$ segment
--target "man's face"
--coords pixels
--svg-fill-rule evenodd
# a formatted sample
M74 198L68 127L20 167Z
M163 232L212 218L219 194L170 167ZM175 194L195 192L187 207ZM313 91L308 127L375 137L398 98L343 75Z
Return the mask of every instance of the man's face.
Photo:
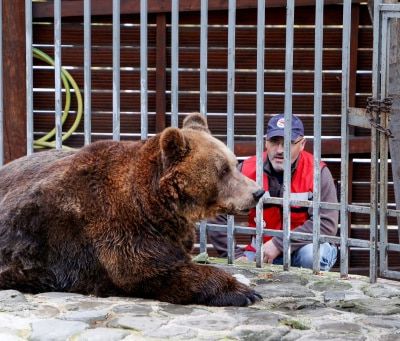
M284 168L284 142L283 137L274 137L266 141L266 145L265 143L268 158L273 168L277 172L283 172ZM306 141L304 137L298 137L296 140L291 142L291 164L293 164L297 159L300 153L300 152L304 150L305 143Z

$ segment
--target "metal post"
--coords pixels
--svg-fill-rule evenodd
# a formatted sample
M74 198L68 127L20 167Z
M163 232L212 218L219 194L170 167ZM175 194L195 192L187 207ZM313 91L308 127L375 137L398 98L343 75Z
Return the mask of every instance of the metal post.
M376 282L377 273L376 254L378 215L378 170L379 148L379 142L377 130L372 127L371 132L371 188L370 192L371 200L370 231L370 279L371 283ZM373 32L374 32L373 43L373 57L372 94L374 99L377 99L379 95L379 88L380 84L379 75L380 71L379 67L380 61L379 53L380 47L380 1L375 1L374 4ZM377 122L378 119L376 110L372 111L374 121Z
M236 14L236 0L229 0L228 29L228 69L227 92L227 146L234 152L234 106L235 74L235 36ZM228 263L232 265L234 258L235 243L234 234L234 216L228 216L227 225L227 239L228 243L227 247L228 251Z
M61 80L61 0L54 0L54 44L55 66L55 115L56 137L56 149L62 149L62 124L61 120L62 110L62 103Z
M2 48L3 43L2 30L0 30L0 165L1 167L4 163L4 115L3 94L3 46ZM0 0L0 27L2 27L2 0Z
M290 231L291 226L290 207L291 179L291 138L292 116L292 94L293 72L293 47L294 25L294 0L288 0L287 5L286 28L286 43L285 66L285 110L284 117L285 121L284 132L284 153L285 157L284 166L284 170L283 215L283 266L284 270L288 270L291 262Z
M396 205L396 209L400 210L400 154L397 152L400 148L400 45L399 41L400 37L400 4L397 2L397 9L396 16L397 20L391 20L390 25L389 55L388 58L388 73L390 76L388 80L388 86L387 93L393 100L390 119L390 129L394 137L389 139L392 173L393 179ZM398 225L398 239L400 243L400 217L397 221ZM394 16L392 12L392 17Z
M113 140L120 141L120 0L113 0Z
M207 54L208 46L208 0L201 0L201 25L200 40L201 38L200 45L200 113L207 116L207 72L208 52Z
M172 15L171 22L171 127L178 127L178 114L179 110L178 105L179 77L178 73L179 61L179 0L172 0L171 17Z
M26 86L27 124L27 155L31 155L33 152L33 64L32 41L32 0L25 0L25 16L26 38ZM3 79L3 77L0 78Z
M259 186L263 188L263 161L264 139L264 69L265 37L265 0L258 0L257 23L257 88L256 111L256 181ZM263 202L261 199L256 206L256 267L262 267L263 261L263 254L262 250L263 240Z
M84 141L85 145L91 144L91 0L84 0Z
M148 131L148 88L147 65L147 9L147 0L141 0L140 3L140 58L141 92L141 139L143 140L147 139Z
M387 219L388 171L388 136L380 132L380 188L379 192L380 196L380 245L379 250L380 254L379 261L380 274L382 274L388 270L388 257L387 248L388 238ZM382 102L387 95L388 73L388 47L387 43L391 41L390 36L389 21L386 15L383 15L381 22L382 34L381 49L382 53L381 64L381 82L380 80L381 88L380 98ZM389 118L389 113L384 102L380 112L380 125L385 128L388 128Z
M208 43L207 39L208 29L208 0L201 0L201 13L200 52L200 113L206 116L207 114L207 61L208 57L207 53ZM207 225L205 220L200 222L200 252L206 252L206 231Z
M342 46L342 84L341 91L342 95L341 100L341 113L342 117L341 122L341 156L342 160L341 167L341 191L340 195L341 199L340 222L340 234L341 238L340 249L340 265L341 277L348 277L348 202L348 178L349 156L349 131L348 120L349 86L349 74L350 52L351 15L351 0L346 0L343 5L343 23Z
M320 270L320 202L321 198L320 193L321 183L320 179L321 145L321 124L322 102L322 81L323 39L323 25L324 3L323 1L316 1L315 24L315 61L314 84L314 165L313 216L313 272L317 274Z

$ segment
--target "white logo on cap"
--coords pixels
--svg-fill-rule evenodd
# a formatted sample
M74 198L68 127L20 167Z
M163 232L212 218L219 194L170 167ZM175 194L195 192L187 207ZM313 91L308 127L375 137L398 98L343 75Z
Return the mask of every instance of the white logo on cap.
M277 127L280 128L284 128L284 122L285 122L284 118L282 118L278 120L277 123Z

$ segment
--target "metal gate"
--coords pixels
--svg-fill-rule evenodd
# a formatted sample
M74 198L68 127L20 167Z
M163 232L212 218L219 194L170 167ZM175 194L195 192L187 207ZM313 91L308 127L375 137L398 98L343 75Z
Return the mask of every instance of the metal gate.
M284 172L284 185L286 189L282 198L262 198L257 207L256 252L256 265L262 266L262 236L267 235L282 235L284 242L284 269L290 269L290 240L306 240L314 244L314 272L319 272L319 247L322 242L336 243L340 248L340 270L342 277L347 277L349 269L349 248L356 247L368 249L370 253L370 277L372 282L376 282L379 256L380 276L400 279L400 273L388 269L388 251L400 253L400 244L388 243L387 217L400 217L400 211L389 208L387 203L388 171L388 141L391 135L388 129L390 109L388 97L388 78L389 26L394 19L400 17L400 4L385 4L374 0L373 94L367 110L350 108L349 101L350 43L352 15L352 0L343 1L342 21L341 70L341 146L340 203L321 202L319 190L320 180L319 163L321 155L322 99L323 54L324 5L336 1L315 1L315 15L314 34L315 38L313 110L314 115L313 126L315 169L313 200L301 201L294 199L290 192L291 172ZM348 190L349 186L349 126L371 128L371 205L359 205L349 202ZM256 112L254 116L256 123L257 182L262 185L262 157L264 141L265 113L265 99L264 78L269 61L265 59L265 42L267 41L265 19L268 9L264 0L255 1L257 10L257 45ZM228 0L227 5L228 15L226 85L227 104L226 117L227 124L226 141L229 148L235 149L235 103L236 49L235 44L237 4L235 0ZM285 132L285 154L289 155L294 93L293 89L294 19L296 9L294 0L288 0L286 4L284 92ZM120 26L121 0L112 0L112 138L119 141L121 133L120 49L121 45ZM140 88L134 91L140 92L140 138L145 139L149 135L148 80L148 21L149 5L147 0L140 0ZM61 65L62 38L61 33L61 0L54 0L54 21L55 119L55 148L61 148L63 139L62 122L62 84L64 76ZM179 27L180 0L171 0L170 74L171 80L171 107L169 112L171 125L178 126L179 110ZM91 0L83 0L84 32L83 42L84 48L84 144L90 143L92 135L91 118L92 72L91 57ZM34 153L33 100L33 69L32 0L25 0L26 21L27 107L27 154ZM213 1L201 0L200 10L201 14L200 23L199 111L204 115L208 114L207 101L210 92L207 87L208 63L208 13ZM206 229L228 231L228 263L234 263L235 233L254 234L254 229L235 224L235 217L228 217L228 226L200 223L200 249L203 253L207 248ZM290 206L313 207L313 234L290 232ZM262 210L264 202L283 205L284 226L282 231L263 229ZM340 211L340 236L325 236L320 233L319 212L321 208ZM370 240L348 238L350 212L370 216ZM396 194L399 199L399 179L395 180ZM285 169L290 169L290 158L285 159ZM2 101L0 101L0 114L2 114ZM397 127L393 132L400 131Z
M388 243L388 235L387 216L396 216L398 221L398 235L400 240L400 219L399 210L390 210L387 205L388 171L388 150L390 144L391 154L391 160L396 197L397 209L399 209L400 200L399 157L398 149L399 129L398 125L400 112L398 108L400 95L399 80L395 78L399 73L400 65L399 60L399 43L400 31L399 27L400 9L400 3L392 4L374 1L374 20L373 89L372 106L367 108L372 116L372 135L373 153L372 157L373 169L371 176L371 195L374 199L371 203L371 211L380 213L371 215L371 280L374 281L376 262L374 255L377 247L379 251L379 262L380 276L396 279L400 279L400 272L388 270L388 251L400 252L400 244ZM391 59L395 53L394 64ZM379 228L379 239L378 234L377 225Z

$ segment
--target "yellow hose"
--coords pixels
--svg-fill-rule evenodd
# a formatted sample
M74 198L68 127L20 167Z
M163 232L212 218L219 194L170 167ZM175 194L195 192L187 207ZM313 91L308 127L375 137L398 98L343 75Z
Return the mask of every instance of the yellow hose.
M81 93L79 88L77 84L73 78L68 71L61 67L61 77L64 87L66 93L64 110L61 119L63 125L68 115L70 107L71 101L70 84L71 84L75 92L77 103L77 114L74 123L66 133L62 135L62 140L63 142L69 138L78 127L83 114L83 102ZM55 140L48 141L55 136L56 130L54 127L51 131L44 136L34 141L34 148L42 148L46 147L55 148L56 144ZM33 56L49 64L50 65L54 66L54 60L48 55L42 51L36 48L33 48ZM63 145L62 148L65 149L74 149Z

